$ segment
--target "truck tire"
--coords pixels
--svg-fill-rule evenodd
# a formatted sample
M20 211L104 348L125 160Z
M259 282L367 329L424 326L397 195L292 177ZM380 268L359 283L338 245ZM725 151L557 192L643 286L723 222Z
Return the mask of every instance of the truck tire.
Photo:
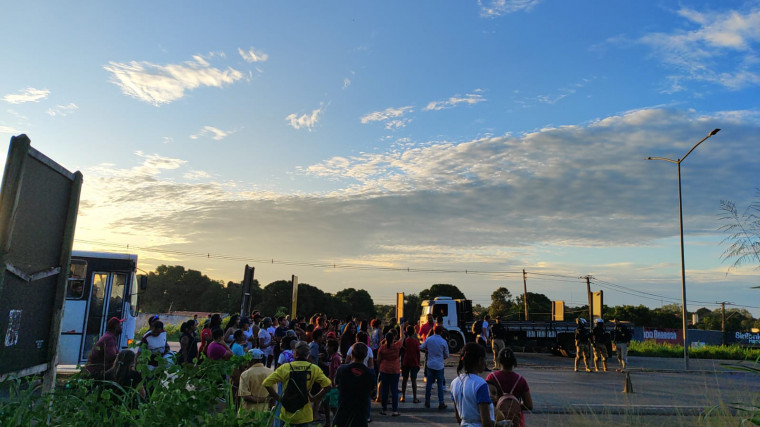
M451 333L448 339L449 352L453 354L459 352L464 346L464 341L461 335L456 333Z

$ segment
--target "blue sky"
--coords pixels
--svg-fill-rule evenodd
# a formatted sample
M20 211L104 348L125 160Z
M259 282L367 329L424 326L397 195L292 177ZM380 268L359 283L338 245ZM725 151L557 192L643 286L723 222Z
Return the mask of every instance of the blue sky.
M650 155L677 159L715 127L723 129L682 162L688 299L703 302L729 301L747 306L759 316L758 271L750 266L728 271L729 264L721 261L720 200L729 199L744 207L757 197L760 120L760 1L639 2L503 0L448 2L234 2L223 5L199 2L103 3L17 2L4 6L5 28L1 37L0 137L28 133L34 146L69 169L82 171L85 178L76 235L78 249L138 252L144 270L160 264L181 264L222 280L241 280L245 262L256 266L256 277L264 284L294 275L331 293L350 286L368 289L378 303L391 303L396 291L417 292L435 283L453 283L483 305L497 286L521 292L523 267L529 272L528 289L571 304L584 302L585 283L577 277L593 274L608 303L658 305L681 301L676 165L643 160ZM313 267L307 264L434 270L426 273Z

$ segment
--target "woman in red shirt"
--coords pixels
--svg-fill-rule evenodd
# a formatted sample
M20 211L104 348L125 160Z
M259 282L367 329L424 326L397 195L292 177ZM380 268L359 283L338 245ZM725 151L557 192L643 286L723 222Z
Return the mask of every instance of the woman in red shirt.
M417 396L417 375L420 369L420 343L418 337L416 336L414 327L410 325L406 327L405 333L406 337L403 341L403 354L401 362L402 382L402 390L400 402L404 402L407 385L410 376L414 403L421 403Z
M517 364L516 358L513 352L510 348L503 348L497 356L497 363L501 370L492 372L486 377L486 381L489 385L489 391L491 394L493 402L496 403L500 397L499 390L503 393L510 393L516 397L520 402L521 409L526 410L532 410L533 404L529 386L525 378L512 370ZM525 425L524 414L525 413L521 412L519 418L520 423L516 425L521 427ZM496 421L502 420L505 414L496 414Z
M378 351L379 367L382 385L381 386L381 398L382 408L381 415L386 415L388 395L388 391L391 390L392 406L393 411L392 416L399 416L398 407L398 382L400 374L400 350L403 344L403 340L398 340L394 341L395 335L393 332L388 332L385 337Z

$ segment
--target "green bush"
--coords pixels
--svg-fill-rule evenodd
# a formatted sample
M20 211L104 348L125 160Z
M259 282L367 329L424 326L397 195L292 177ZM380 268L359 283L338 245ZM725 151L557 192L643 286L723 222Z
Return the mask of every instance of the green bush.
M248 363L250 356L235 357L229 361L204 361L196 367L170 366L163 358L158 368L151 372L147 368L148 355L144 353L139 357L137 369L143 376L142 384L147 393L144 403L135 389L123 389L114 383L94 380L77 375L51 393L39 394L39 386L27 379L8 380L10 394L8 399L0 402L0 426L67 425L79 426L112 425L166 426L193 425L235 426L241 425L264 426L271 424L273 414L269 412L258 413L245 411L240 415L236 414L230 382L222 380L224 375L230 375L234 369Z
M756 360L760 355L760 349L755 349L737 346L736 345L728 346L722 345L718 346L707 345L699 348L691 348L689 352L689 357L697 359L713 359L736 360ZM682 345L670 344L666 343L660 344L650 340L642 342L632 341L629 347L629 354L637 356L660 357L681 358L684 352Z

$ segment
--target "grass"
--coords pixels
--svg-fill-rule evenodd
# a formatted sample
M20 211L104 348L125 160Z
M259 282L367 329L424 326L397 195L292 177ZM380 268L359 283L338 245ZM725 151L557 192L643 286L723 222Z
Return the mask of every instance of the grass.
M689 357L696 359L748 360L757 360L760 355L760 349L755 349L737 346L715 346L708 345L698 348L691 348L689 352ZM629 355L651 357L656 357L679 358L683 357L684 351L682 345L666 344L659 344L653 341L643 341L645 342L632 341L629 346Z

